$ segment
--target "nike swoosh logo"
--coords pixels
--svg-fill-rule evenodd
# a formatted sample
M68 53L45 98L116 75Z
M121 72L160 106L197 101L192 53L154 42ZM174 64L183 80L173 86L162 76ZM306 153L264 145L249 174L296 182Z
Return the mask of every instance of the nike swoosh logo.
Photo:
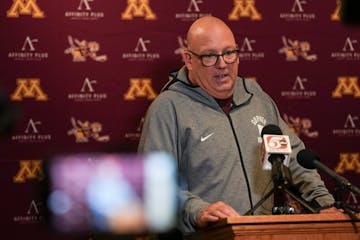
M204 137L201 137L201 140L200 138L201 142L205 141L213 135L215 133L210 133L210 134Z

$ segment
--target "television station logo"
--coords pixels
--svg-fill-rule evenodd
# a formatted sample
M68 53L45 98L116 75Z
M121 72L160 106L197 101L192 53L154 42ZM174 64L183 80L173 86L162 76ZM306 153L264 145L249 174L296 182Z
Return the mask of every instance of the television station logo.
M239 18L248 18L253 21L258 21L262 19L261 15L256 8L255 4L255 0L234 0L234 5L232 10L230 14L228 14L228 20L233 21L237 21L241 19Z
M308 61L316 61L317 59L317 55L315 54L310 54L311 46L309 42L305 41L293 40L289 39L284 36L282 36L283 47L279 49L279 53L285 55L287 61L291 62L296 61L300 58L304 59Z
M52 135L48 133L46 134L45 134L41 132L42 128L42 122L34 119L30 118L27 123L23 133L14 135L11 136L11 140L20 143L43 143L48 142L52 140Z
M360 89L359 85L358 78L357 76L339 76L337 80L337 85L332 93L332 98L341 98L345 95L353 96L355 98L360 98Z
M68 38L68 42L70 46L63 52L66 54L71 54L73 62L84 62L89 58L97 62L103 62L107 61L107 55L97 55L97 53L100 49L100 45L99 43L95 41L91 41L89 42L85 40L79 41L77 38L73 39L73 37L69 35Z
M280 13L280 19L281 19L288 22L294 21L299 22L307 22L316 20L316 14L312 12L309 12L305 11L305 7L307 3L307 1L303 0L294 0L290 11L288 12L284 12Z
M38 46L39 40L38 38L31 38L30 36L26 36L22 45L21 50L13 51L8 53L8 57L9 59L13 59L15 61L41 61L47 59L49 55L48 52L38 51L36 47Z
M358 46L359 42L358 40L353 38L347 37L344 42L343 47L337 51L331 53L331 58L335 60L342 61L360 61L360 49Z
M333 135L337 136L338 137L360 137L360 125L359 116L351 114L348 114L345 119L344 124L342 128L334 129L332 131Z
M21 224L37 224L42 222L43 218L44 207L44 203L41 201L31 200L26 210L23 214L19 215L13 217L13 222Z
M127 0L127 6L125 10L121 15L121 19L124 20L133 20L135 16L136 17L140 17L145 19L146 20L156 20L157 18L156 14L153 11L150 6L150 0Z
M44 18L45 16L44 12L41 10L36 0L13 0L13 2L10 8L7 12L7 17L10 18L17 18L21 15L31 15L32 18Z
M69 93L67 97L70 100L76 102L99 102L106 99L108 97L106 92L97 92L95 88L97 84L97 80L92 79L91 81L90 78L86 77L83 82L79 92L75 93Z
M255 39L250 39L247 37L245 37L242 43L239 47L240 47L239 59L242 61L257 61L265 58L265 54L264 52L256 51L255 47L256 41Z
M86 143L90 141L92 139L98 142L107 142L111 139L109 135L100 135L103 129L102 124L99 122L91 122L87 120L83 121L79 120L77 120L73 117L71 117L70 122L71 120L72 129L71 129L66 133L69 135L73 135L75 138L75 142L78 143Z
M179 12L175 13L175 19L177 19L181 21L193 21L199 18L206 16L211 16L211 13L203 13L200 8L200 4L204 3L203 2L203 0L189 0L187 7L186 12Z
M40 85L40 79L38 78L17 78L16 80L17 86L13 93L9 96L12 101L21 101L25 98L33 98L37 101L45 101L49 100L47 95L43 90Z
M298 76L296 76L296 78L294 82L293 83L291 90L287 90L281 91L281 97L283 97L289 99L294 99L298 100L305 99L309 99L313 98L317 96L317 92L314 90L307 90L306 87L305 87L308 82L308 80L309 79Z
M93 11L91 5L96 0L77 0L79 1L79 3L75 11L66 11L64 14L65 17L71 20L98 20L104 18L105 14L104 12L98 11Z
M271 154L284 154L285 158L283 159L284 165L288 167L290 158L289 157L292 151L290 144L290 140L288 135L284 135L263 134L263 143L261 153L261 157L263 164L263 170L270 170L272 169L272 165L270 161L268 160Z
M121 58L130 61L152 61L160 59L160 53L158 52L153 52L149 51L149 48L151 44L151 40L141 37L139 37L137 41L136 45L133 51L131 52L123 53Z
M298 136L303 135L310 138L316 138L319 136L319 132L317 131L311 130L312 126L312 120L308 118L295 117L284 113L283 116L284 121L285 121L291 130Z

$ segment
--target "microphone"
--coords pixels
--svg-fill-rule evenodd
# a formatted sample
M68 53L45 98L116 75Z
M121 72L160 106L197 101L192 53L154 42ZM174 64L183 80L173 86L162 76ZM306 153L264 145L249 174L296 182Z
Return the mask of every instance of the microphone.
M274 183L274 187L260 199L258 203L245 213L245 215L249 215L254 213L256 209L264 203L269 196L279 190L285 191L288 194L294 199L305 207L310 211L314 213L316 212L316 210L294 193L292 193L288 186L292 182L290 173L288 169L283 166L289 167L290 157L291 152L292 152L290 143L289 136L283 135L281 129L275 125L271 124L264 127L261 132L261 136L263 140L260 153L264 171L265 170L272 170L272 179ZM273 207L273 214L294 213L293 209L286 206L281 206L279 207Z
M283 164L288 167L290 159L290 155L292 151L291 149L289 137L286 135L282 135L281 129L277 126L273 124L269 124L264 127L261 132L261 136L263 139L263 143L261 147L261 157L263 170L272 170L272 176L274 181L279 181L282 176L282 166Z
M284 162L284 165L288 167L289 165L289 156L292 151L291 149L289 137L286 135L282 135L282 131L278 126L271 124L264 126L261 132L261 136L263 140L263 143L261 147L261 158L263 165L263 170L272 170L272 164L279 160L275 160L280 158L280 163Z
M310 150L304 149L300 151L299 151L297 155L297 160L300 165L305 168L310 169L314 169L316 168L325 173L335 180L337 184L343 188L345 188L356 194L360 196L360 189L353 185L346 179L333 171L320 162L317 154Z

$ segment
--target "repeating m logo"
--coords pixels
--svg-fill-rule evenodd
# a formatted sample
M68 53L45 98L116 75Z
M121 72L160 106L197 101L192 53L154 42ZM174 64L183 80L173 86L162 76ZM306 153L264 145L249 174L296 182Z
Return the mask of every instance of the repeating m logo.
M338 164L335 169L335 172L341 174L342 174L346 171L353 171L357 173L360 173L360 154L358 153L341 153L340 156L340 160Z
M14 183L23 183L27 180L31 180L36 179L41 182L44 178L44 175L42 165L42 160L21 160L20 163L20 168L13 180Z
M343 0L336 0L336 7L334 11L331 15L331 20L336 21L340 21L340 12L342 1Z
M10 96L11 100L16 101L20 101L24 98L35 98L37 102L38 101L46 101L48 98L46 94L43 91L40 86L40 79L33 78L29 79L26 79L21 78L17 79L17 87L12 95Z
M144 98L145 96L148 100L152 100L155 99L157 95L151 85L151 79L145 78L134 78L130 79L130 86L128 90L124 95L124 99L127 100L134 100L138 97Z
M132 20L134 16L135 17L143 17L147 20L154 20L156 19L156 15L154 13L151 9L149 5L149 0L128 0L128 5L126 9L122 14L122 19L125 20Z
M41 10L36 3L36 0L13 0L13 3L9 10L7 12L7 17L14 18L20 17L18 16L21 15L32 15L33 18L44 18L45 16L43 11L41 11Z
M231 13L228 15L228 19L234 21L239 20L240 17L250 18L252 20L260 20L262 19L261 16L255 7L255 0L234 0L234 7Z
M351 77L338 77L338 83L336 88L332 93L332 97L335 98L340 98L344 95L352 95L356 98L360 98L360 88L358 84L358 77L354 76L349 76Z

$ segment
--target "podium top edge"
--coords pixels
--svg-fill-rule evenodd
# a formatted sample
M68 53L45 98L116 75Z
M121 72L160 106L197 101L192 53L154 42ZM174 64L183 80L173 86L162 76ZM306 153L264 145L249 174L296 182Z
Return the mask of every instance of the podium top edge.
M211 227L217 227L226 225L241 224L257 224L274 223L272 224L281 223L290 223L313 222L347 222L354 221L346 214L342 213L334 213L312 214L299 214L277 215L263 215L249 216L231 217L221 220ZM355 214L359 219L355 221L360 223L360 214Z

